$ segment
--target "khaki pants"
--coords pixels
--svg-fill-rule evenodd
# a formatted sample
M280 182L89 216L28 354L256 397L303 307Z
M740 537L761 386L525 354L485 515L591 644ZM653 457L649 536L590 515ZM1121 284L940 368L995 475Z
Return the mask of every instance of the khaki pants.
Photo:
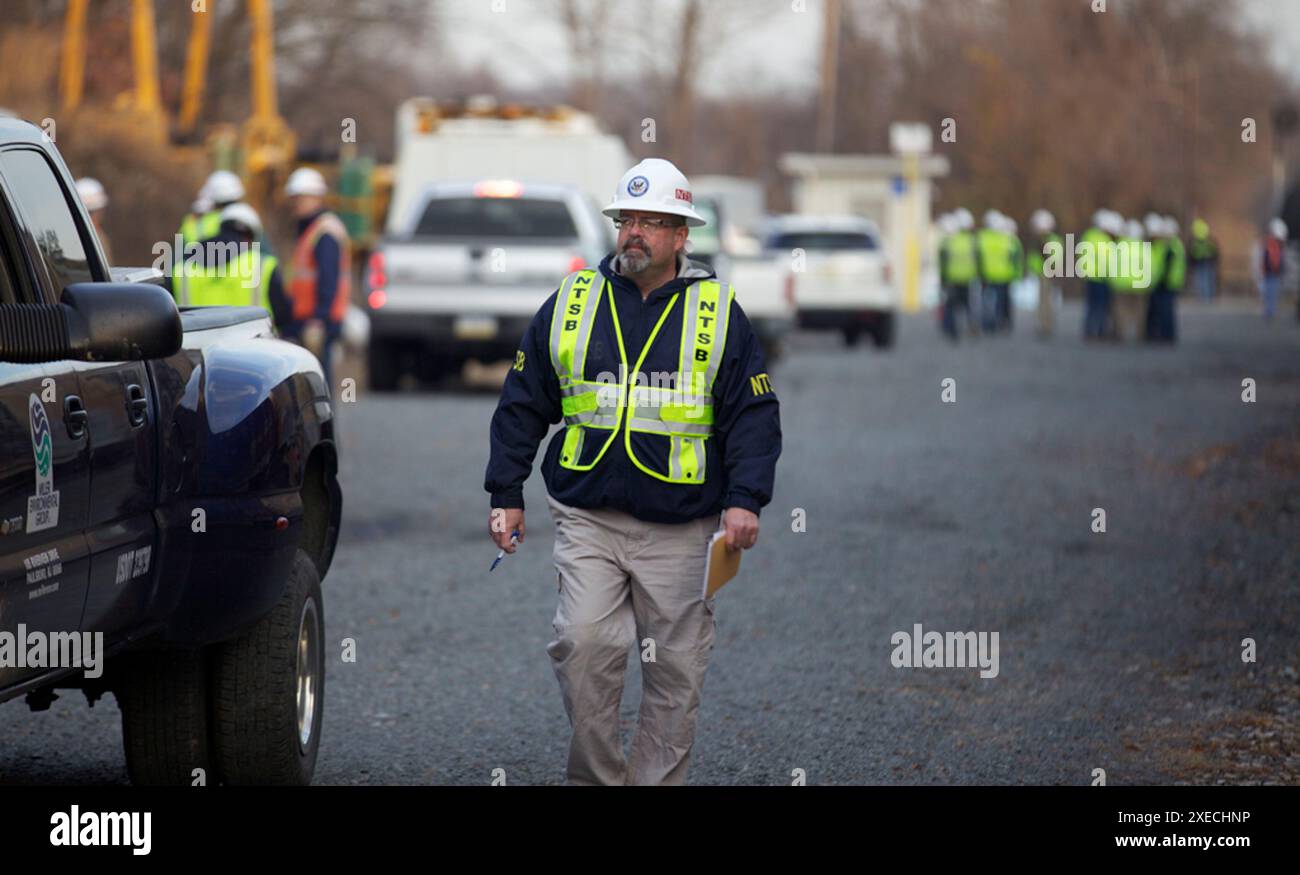
M1117 335L1121 341L1131 338L1139 342L1143 339L1148 299L1147 294L1135 293L1114 293L1112 299Z
M556 528L554 558L558 573L559 600L553 623L557 637L547 645L572 729L567 768L568 784L683 784L686 778L706 668L714 642L714 598L703 600L701 592L708 537L719 527L713 515L680 525L648 523L612 509L588 510L563 505L547 495ZM641 665L643 693L630 759L625 761L618 719L629 646L635 642Z
M1050 337L1054 331L1057 287L1047 278L1039 276L1038 280L1039 296L1037 308L1038 324L1038 334L1043 337Z

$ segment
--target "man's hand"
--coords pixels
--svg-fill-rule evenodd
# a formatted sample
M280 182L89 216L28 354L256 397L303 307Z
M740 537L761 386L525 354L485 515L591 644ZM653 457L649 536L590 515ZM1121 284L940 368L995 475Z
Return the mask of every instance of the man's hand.
M759 519L757 515L746 509L734 507L725 510L723 524L725 531L725 541L728 549L732 551L751 548L756 542L759 529Z
M507 553L512 554L516 551L516 545L511 543L511 536L514 531L519 532L518 543L523 543L525 532L524 510L520 508L493 508L489 520L489 528L490 536L500 549L504 549Z
M323 352L326 333L326 326L321 320L312 318L302 325L300 337L303 346L320 358Z

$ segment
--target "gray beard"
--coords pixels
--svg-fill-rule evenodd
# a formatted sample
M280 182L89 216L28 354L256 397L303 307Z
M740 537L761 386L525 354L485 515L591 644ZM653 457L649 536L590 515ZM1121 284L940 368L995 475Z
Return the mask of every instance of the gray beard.
M625 250L620 254L620 266L625 272L634 274L642 272L650 265L651 261L650 255L639 250Z

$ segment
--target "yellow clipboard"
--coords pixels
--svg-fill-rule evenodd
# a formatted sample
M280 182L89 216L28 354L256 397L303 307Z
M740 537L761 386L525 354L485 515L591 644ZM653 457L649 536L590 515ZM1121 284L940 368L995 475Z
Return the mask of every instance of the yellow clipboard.
M740 566L741 550L729 551L726 545L725 530L719 530L712 535L709 545L703 581L703 598L710 598L725 584L737 575Z

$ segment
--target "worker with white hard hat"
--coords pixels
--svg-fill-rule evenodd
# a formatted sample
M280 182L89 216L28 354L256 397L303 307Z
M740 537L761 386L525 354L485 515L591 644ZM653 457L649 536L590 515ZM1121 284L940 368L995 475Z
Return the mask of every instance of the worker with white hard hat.
M1061 295L1060 277L1066 274L1064 268L1066 255L1061 236L1055 233L1055 218L1049 211L1040 208L1033 213L1030 220L1032 235L1030 243L1026 248L1027 275L1038 287L1037 317L1037 336L1041 339L1049 338L1054 332L1057 302Z
M1288 225L1280 218L1276 217L1268 223L1268 230L1263 242L1257 273L1263 306L1263 314L1266 321L1271 321L1275 316L1277 303L1286 269L1286 255L1289 233Z
M941 330L951 341L958 341L963 323L973 332L975 323L970 304L971 287L979 278L976 237L969 229L974 220L968 210L960 209L946 215L943 231L938 247L938 266L941 290ZM958 311L963 314L959 322Z
M984 227L975 235L981 284L980 300L983 330L987 333L1011 330L1010 285L1021 277L1023 266L1023 250L1013 230L1013 220L996 209L989 209L984 216Z
M1148 295L1152 289L1152 266L1150 262L1150 244L1145 240L1143 223L1134 217L1123 221L1122 232L1115 240L1116 256L1109 279L1112 295L1112 307L1116 337L1121 340L1130 339L1140 341L1145 337L1146 315L1148 311Z
M597 265L570 273L534 316L504 384L490 430L490 456L484 484L492 499L488 531L499 548L512 554L525 537L523 488L540 442L553 422L565 423L549 444L542 467L555 527L558 604L547 649L572 728L566 774L571 784L680 784L686 781L707 664L714 644L714 595L702 591L710 534L723 529L722 553L752 547L758 538L758 513L771 499L781 440L778 404L757 338L728 283L684 253L691 228L707 224L694 207L691 183L670 161L650 157L625 172L603 212L618 228L617 248ZM641 662L643 697L630 759L624 760L618 719L629 645L653 641L655 654Z
M200 189L189 214L183 219L179 233L183 244L207 239L219 233L221 210L226 206L241 201L245 196L245 189L238 175L228 170L217 170L209 175Z
M99 239L106 258L111 264L112 258L109 238L103 226L104 212L109 202L105 188L97 179L90 177L84 177L76 180L75 186L79 196L91 219L92 224Z
M1085 300L1083 334L1085 341L1097 340L1107 336L1110 317L1111 294L1109 282L1109 267L1114 246L1113 223L1114 213L1102 207L1094 212L1091 225L1080 237L1074 255L1076 272L1085 282Z
M254 208L242 201L226 205L220 212L218 234L192 246L185 268L185 281L178 291L178 303L190 306L260 306L270 313L277 328L283 328L290 313L277 259L264 250L260 242L263 232L261 219Z
M333 360L335 347L341 335L343 319L351 300L351 252L349 235L341 219L326 208L325 198L330 189L323 176L314 168L300 167L289 176L284 191L290 200L293 214L297 222L297 234L289 275L289 297L292 303L292 316L284 334L315 353L322 364L326 384L333 394Z
M1153 288L1150 296L1147 341L1159 343L1175 343L1177 338L1176 317L1176 300L1185 284L1187 273L1187 257L1185 248L1179 236L1179 228L1176 220L1166 215L1157 215L1152 240L1152 258L1155 265L1153 273L1159 278Z

